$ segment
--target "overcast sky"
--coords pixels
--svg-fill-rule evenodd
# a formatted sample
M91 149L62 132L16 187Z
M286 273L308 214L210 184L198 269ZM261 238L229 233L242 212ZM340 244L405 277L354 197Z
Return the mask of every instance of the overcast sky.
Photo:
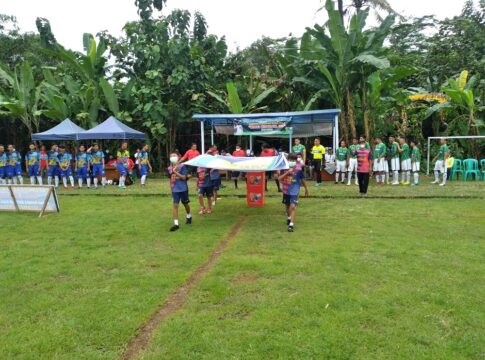
M246 0L242 1L230 0L168 0L165 15L173 8L187 9L191 11L200 10L207 19L210 33L220 36L225 35L230 49L247 46L264 35L275 38L286 36L291 33L299 37L306 27L324 21L324 12L315 13L323 4L323 0ZM82 50L82 33L87 32L95 34L100 31L107 30L112 34L117 36L121 35L123 25L128 21L137 19L136 9L133 0L0 0L0 13L16 16L22 31L36 31L35 22L36 17L44 17L50 20L51 26L58 42L71 49ZM388 0L395 10L406 16L436 15L440 19L458 14L466 0Z

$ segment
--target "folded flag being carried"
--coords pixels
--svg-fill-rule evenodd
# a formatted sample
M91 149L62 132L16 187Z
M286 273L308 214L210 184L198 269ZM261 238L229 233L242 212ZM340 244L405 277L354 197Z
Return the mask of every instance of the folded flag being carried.
M288 169L289 167L286 157L283 155L272 157L243 157L223 156L201 155L183 164L190 166L232 171L245 172L274 171Z

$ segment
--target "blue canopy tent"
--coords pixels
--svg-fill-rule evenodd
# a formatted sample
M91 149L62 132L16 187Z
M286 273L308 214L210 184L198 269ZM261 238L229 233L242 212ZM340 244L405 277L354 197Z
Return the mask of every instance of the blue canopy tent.
M73 140L75 141L80 139L80 135L87 131L73 123L70 119L67 118L59 124L52 128L46 131L40 133L36 133L32 135L32 141L47 140Z
M115 118L111 116L106 120L102 123L95 127L79 135L81 140L101 140L120 139L124 140L129 139L145 139L145 134L141 132L135 130L129 127L121 122Z
M210 126L211 132L211 144L214 145L214 132L227 135L245 135L250 137L250 146L252 150L253 136L289 138L289 149L291 149L292 139L297 137L301 138L319 136L333 136L333 147L338 148L339 136L338 117L340 113L340 109L330 109L324 110L276 113L240 114L194 114L193 119L200 121L201 131L201 149L204 154L205 150L205 130L206 124ZM253 132L250 129L252 124L257 125L262 129L265 122L273 124L284 124L284 131L264 131L260 130ZM238 126L246 126L250 131L239 130Z

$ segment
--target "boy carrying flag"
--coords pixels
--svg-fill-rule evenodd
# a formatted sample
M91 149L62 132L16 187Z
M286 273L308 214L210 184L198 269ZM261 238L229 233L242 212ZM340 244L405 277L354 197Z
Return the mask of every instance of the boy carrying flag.
M23 184L22 170L21 165L21 157L20 153L16 151L14 145L8 145L8 152L7 157L8 161L7 164L7 177L9 178L8 182L11 184L17 184L17 178L19 183Z
M59 185L59 161L58 156L59 154L57 145L52 145L51 149L52 150L47 153L48 165L48 185L52 185L52 178L54 177L55 182L54 182L56 189Z
M104 153L99 149L99 145L95 143L86 151L90 156L90 160L92 169L92 173L94 185L94 190L98 189L98 177L101 176L102 178L102 186L104 189L106 185L105 166L105 161L104 157L105 157Z
M410 145L412 149L411 157L412 165L412 169L413 173L414 181L411 186L414 186L419 185L419 176L420 166L421 154L419 149L415 141L411 141Z
M296 208L298 204L298 200L301 186L303 186L305 190L305 196L308 196L308 188L302 170L296 170L297 160L296 154L290 154L288 157L289 169L277 178L283 183L283 198L282 203L286 206L288 232L294 232L294 225L296 214Z
M91 184L91 179L89 175L89 170L90 155L84 150L86 150L84 145L80 145L78 154L76 154L75 172L78 178L78 186L80 190L83 184L83 180L86 180L88 190Z
M186 212L186 224L189 225L192 223L192 217L189 202L190 204L187 181L190 177L186 166L182 164L178 164L180 156L177 152L172 152L170 155L170 161L171 165L168 169L172 193L173 203L173 215L174 225L169 229L172 232L179 230L179 215L178 211L180 201L184 205Z
M199 215L208 214L212 214L212 205L213 189L211 180L210 175L210 170L206 168L202 167L197 167L197 174L198 182L197 180L198 190L198 198L200 206ZM207 209L205 208L204 201L204 196L207 197Z
M30 180L31 185L35 185L35 180L37 179L39 185L42 185L42 178L40 174L39 168L40 168L41 157L40 153L36 150L36 146L33 143L29 145L29 150L26 155L26 167Z
M65 151L65 147L64 146L60 146L59 162L60 174L62 178L64 188L66 189L68 188L67 183L67 177L69 177L70 183L72 188L74 188L74 179L72 173L71 165L72 157L69 153Z

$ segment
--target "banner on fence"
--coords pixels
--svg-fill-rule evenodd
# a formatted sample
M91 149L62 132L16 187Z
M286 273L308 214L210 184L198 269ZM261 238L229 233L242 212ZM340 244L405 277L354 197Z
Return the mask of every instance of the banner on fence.
M40 217L46 212L59 212L60 210L56 191L53 186L20 185L0 185L0 211L9 211L18 212L22 211L31 212L38 212Z
M287 135L291 134L291 120L285 117L280 118L264 119L243 119L235 122L234 127L234 135L238 136L251 135Z

